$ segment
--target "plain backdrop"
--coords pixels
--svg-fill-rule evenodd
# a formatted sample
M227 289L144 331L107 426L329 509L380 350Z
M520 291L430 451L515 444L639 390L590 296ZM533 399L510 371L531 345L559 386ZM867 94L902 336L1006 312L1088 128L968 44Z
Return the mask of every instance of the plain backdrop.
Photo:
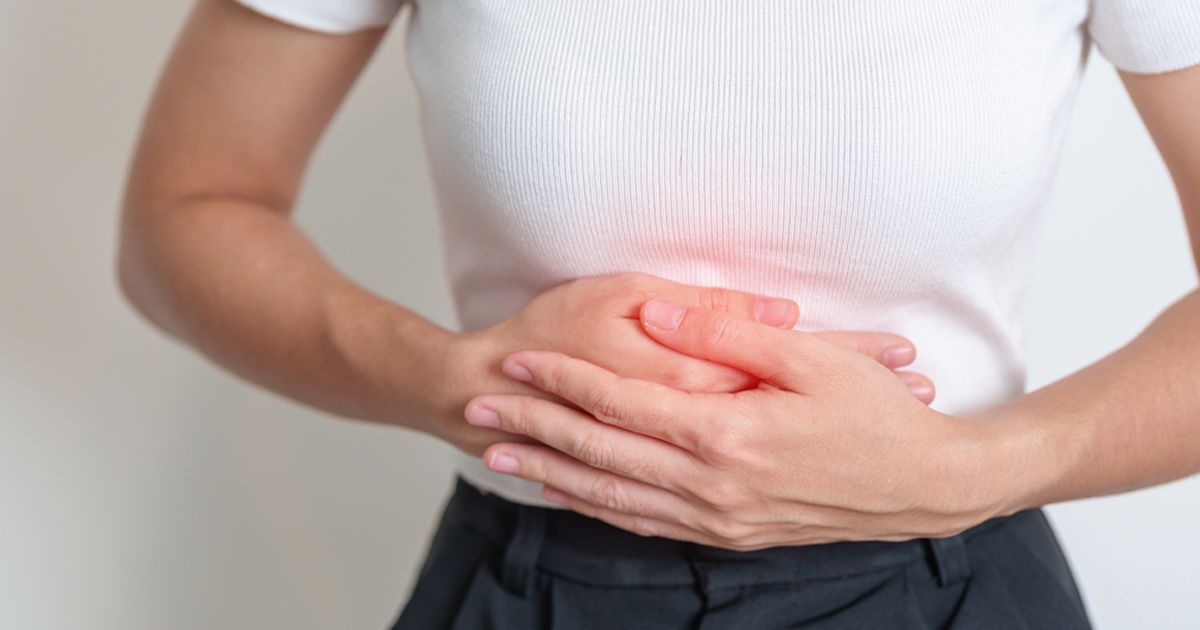
M382 629L403 602L451 479L448 448L414 433L333 419L236 380L150 327L118 296L112 269L118 196L139 117L163 58L187 8L186 3L143 0L0 1L0 629ZM1049 382L1101 357L1136 335L1160 310L1196 284L1180 214L1168 179L1111 66L1094 55L1075 114L1025 310L1031 388ZM309 173L297 218L336 265L363 283L446 326L455 326L442 274L434 203L420 141L415 98L402 52L404 15L326 135ZM1200 615L1195 567L1200 560L1200 481L1191 479L1146 491L1049 507L1099 628L1198 628Z

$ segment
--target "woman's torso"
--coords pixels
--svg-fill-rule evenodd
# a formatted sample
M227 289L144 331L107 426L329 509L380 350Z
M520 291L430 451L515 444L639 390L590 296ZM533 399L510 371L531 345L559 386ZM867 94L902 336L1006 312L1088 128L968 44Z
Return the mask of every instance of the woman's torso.
M981 0L815 1L776 0L736 3L701 0L586 2L579 0L419 0L408 24L409 65L421 98L422 125L442 213L447 271L463 328L479 329L509 317L539 292L574 277L638 270L686 283L718 286L792 298L800 304L800 330L881 330L909 336L919 349L914 369L930 376L938 387L937 409L951 414L1012 398L1025 388L1016 307L1029 275L1040 214L1086 54L1087 0L993 2ZM463 457L463 473L472 483L515 500L544 505L534 484L489 473L477 460Z

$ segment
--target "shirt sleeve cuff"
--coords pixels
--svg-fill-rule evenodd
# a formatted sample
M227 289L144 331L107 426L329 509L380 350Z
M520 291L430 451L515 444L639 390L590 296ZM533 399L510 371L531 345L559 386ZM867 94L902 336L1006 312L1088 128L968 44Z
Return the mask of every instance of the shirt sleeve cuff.
M234 0L239 4L265 16L290 25L326 34L346 34L366 29L384 27L394 18L399 8L398 4L375 2L371 9L353 17L338 14L334 11L321 11L315 8L300 9L291 3L274 0Z

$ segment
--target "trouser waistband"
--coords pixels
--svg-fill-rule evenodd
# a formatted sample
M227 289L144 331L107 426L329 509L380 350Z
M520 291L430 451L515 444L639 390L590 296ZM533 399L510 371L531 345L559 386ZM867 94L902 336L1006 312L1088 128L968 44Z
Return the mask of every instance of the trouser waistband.
M643 537L571 511L520 504L480 490L459 477L444 517L476 530L504 551L499 572L506 589L520 593L527 592L536 568L583 583L607 586L685 586L702 579L704 588L724 588L769 583L788 583L839 578L879 571L924 559L929 570L941 586L951 585L971 576L964 541L998 525L1037 517L1036 508L1001 517L993 518L952 537L901 541L852 541L800 546L787 546L742 552L655 537Z

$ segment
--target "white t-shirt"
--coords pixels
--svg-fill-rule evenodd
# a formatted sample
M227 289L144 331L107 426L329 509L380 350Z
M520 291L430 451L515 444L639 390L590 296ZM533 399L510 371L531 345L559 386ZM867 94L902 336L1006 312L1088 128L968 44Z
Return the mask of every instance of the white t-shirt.
M421 100L421 122L443 220L446 264L461 325L472 331L508 318L535 295L573 277L637 270L678 281L790 297L800 304L799 330L876 330L907 335L919 349L914 369L931 377L939 391L933 407L947 413L964 412L1019 396L1025 387L1018 312L1050 183L1091 42L1122 70L1162 73L1200 63L1200 0L896 0L613 0L416 0L407 27L408 64ZM386 24L402 6L400 0L238 0L264 13L306 28L342 32ZM475 485L517 501L547 506L534 483L491 473L476 459L463 455L461 473Z

